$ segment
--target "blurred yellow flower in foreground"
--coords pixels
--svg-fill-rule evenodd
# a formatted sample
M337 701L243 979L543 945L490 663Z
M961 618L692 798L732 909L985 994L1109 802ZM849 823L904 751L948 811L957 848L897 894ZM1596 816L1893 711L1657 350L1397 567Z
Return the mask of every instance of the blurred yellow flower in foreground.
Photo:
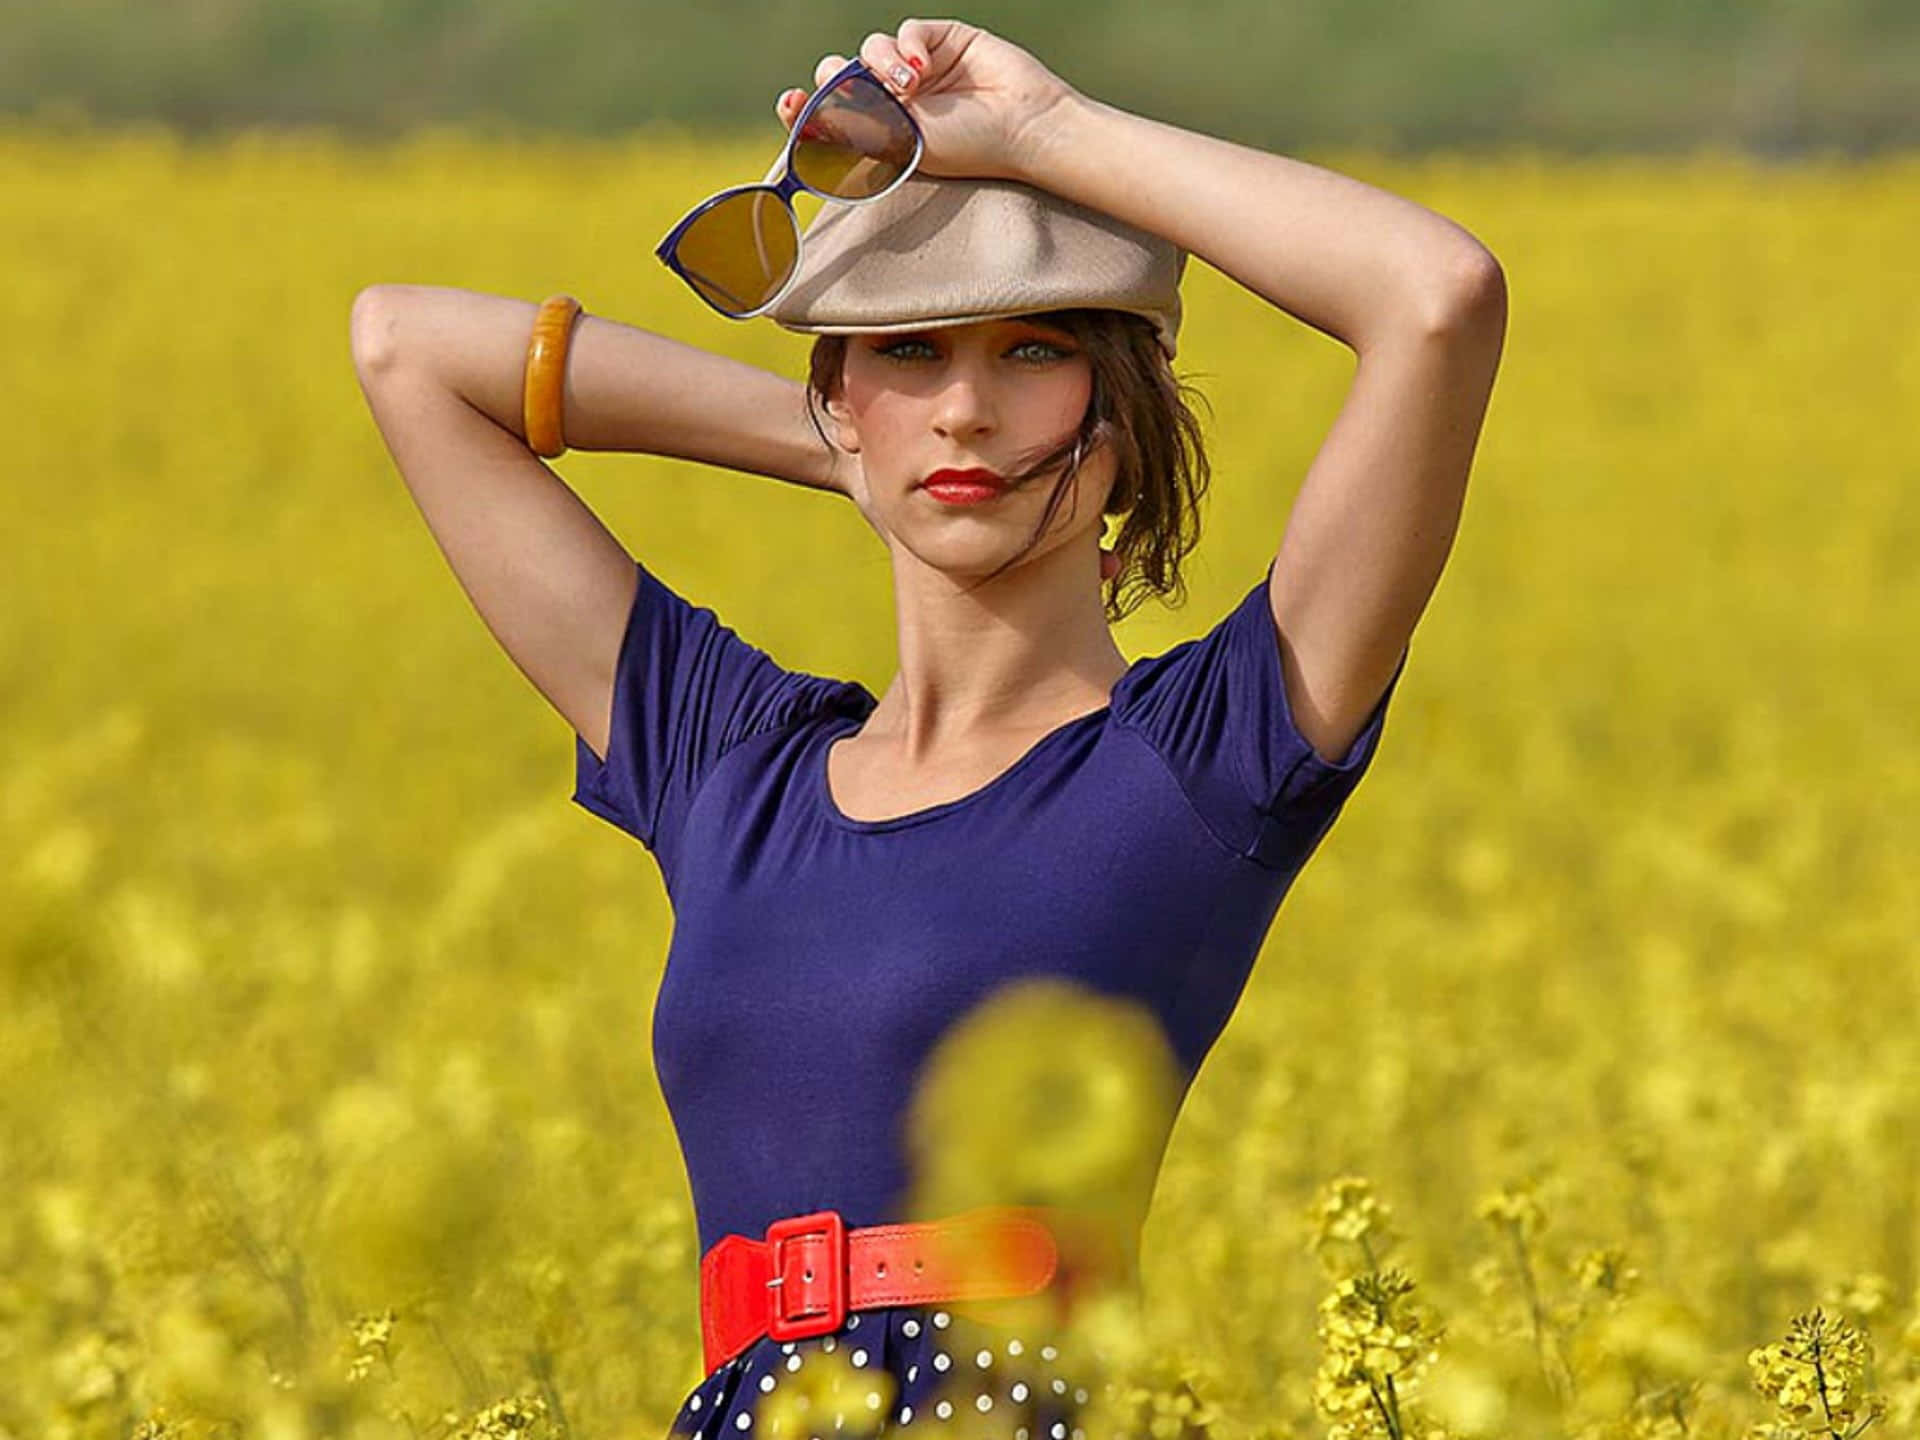
M754 1433L782 1440L801 1440L810 1435L831 1433L846 1440L876 1433L887 1419L897 1390L893 1376L885 1370L857 1368L840 1352L815 1349L808 1352L799 1368L777 1374L777 1384L756 1407Z
M951 1027L923 1068L909 1119L910 1140L919 1197L950 1212L985 1203L1106 1206L1118 1197L1137 1198L1151 1186L1174 1109L1176 1080L1171 1052L1156 1020L1143 1006L1053 977L1039 977L1001 988Z
M906 1208L912 1218L951 1217L982 1206L1042 1206L1060 1244L1066 1292L1103 1282L1132 1283L1138 1239L1178 1101L1178 1077L1171 1050L1156 1019L1141 1004L1095 992L1059 977L1043 976L1005 986L954 1024L924 1065L907 1121L913 1174ZM1044 1324L1052 1305L1009 1302L998 1308L974 1307L1004 1324Z

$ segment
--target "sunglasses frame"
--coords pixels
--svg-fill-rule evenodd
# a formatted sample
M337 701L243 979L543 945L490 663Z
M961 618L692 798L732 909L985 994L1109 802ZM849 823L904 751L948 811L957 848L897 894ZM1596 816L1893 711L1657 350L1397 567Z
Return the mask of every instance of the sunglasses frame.
M761 182L728 187L700 202L676 223L656 248L655 254L715 311L730 319L746 320L766 313L782 300L799 275L805 236L790 197L803 190L829 203L854 205L871 203L887 196L915 173L925 150L924 134L907 107L856 57L816 90L796 117L780 154ZM851 79L867 77L905 119L914 139L914 152L898 177L872 196L852 198L826 194L802 182L793 166L794 150L810 117L825 99ZM794 229L794 261L788 276L774 296L755 309L739 314L724 309L707 296L678 260L677 245L690 227L706 212L736 196L755 192L770 192L783 206Z

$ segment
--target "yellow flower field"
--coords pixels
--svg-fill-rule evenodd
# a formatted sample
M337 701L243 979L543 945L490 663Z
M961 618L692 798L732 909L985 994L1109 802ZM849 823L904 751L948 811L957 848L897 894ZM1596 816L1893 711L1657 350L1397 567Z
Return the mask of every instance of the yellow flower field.
M573 737L480 625L395 473L356 384L347 337L354 294L380 280L446 284L536 299L548 294L799 376L805 338L711 315L651 255L666 227L704 193L763 173L773 142L483 145L437 133L373 154L309 136L189 147L158 131L95 137L0 130L0 382L12 419L0 620L0 1437L659 1437L700 1370L691 1207L647 1043L671 916L650 856L571 803ZM1920 423L1920 159L1773 167L1726 156L1572 161L1520 154L1498 159L1305 156L1414 198L1463 223L1502 260L1512 299L1507 349L1452 561L1421 627L1373 769L1283 907L1244 1002L1180 1112L1146 1232L1146 1316L1106 1324L1115 1435L1630 1440L1920 1434ZM649 456L571 454L555 463L636 555L788 666L886 684L894 632L884 555L850 504L790 485ZM1211 626L1263 571L1352 374L1352 354L1195 263L1178 369L1209 397L1215 477L1185 609L1146 605L1118 633L1134 657Z

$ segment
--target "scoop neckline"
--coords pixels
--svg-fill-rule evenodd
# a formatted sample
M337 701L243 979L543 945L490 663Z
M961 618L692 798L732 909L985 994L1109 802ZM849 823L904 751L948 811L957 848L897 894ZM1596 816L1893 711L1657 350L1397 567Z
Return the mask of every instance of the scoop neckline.
M900 815L877 819L862 819L846 815L832 795L827 766L832 745L850 729L863 725L870 714L840 714L828 724L811 763L815 795L822 811L839 828L859 832L879 832L918 825L961 810L1000 789L1034 761L1052 742L1094 720L1110 718L1114 698L1127 678L1124 674L1114 687L1106 704L1063 722L1041 735L1007 767L982 785L965 795Z

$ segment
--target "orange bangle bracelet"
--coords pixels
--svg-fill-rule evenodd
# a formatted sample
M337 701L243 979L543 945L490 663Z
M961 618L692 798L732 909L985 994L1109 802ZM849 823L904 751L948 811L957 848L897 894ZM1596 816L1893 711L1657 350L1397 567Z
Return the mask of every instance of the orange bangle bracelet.
M566 359L575 320L583 312L580 302L570 295L558 294L544 300L535 318L528 345L523 384L523 415L527 444L542 458L555 458L565 452L562 415Z

